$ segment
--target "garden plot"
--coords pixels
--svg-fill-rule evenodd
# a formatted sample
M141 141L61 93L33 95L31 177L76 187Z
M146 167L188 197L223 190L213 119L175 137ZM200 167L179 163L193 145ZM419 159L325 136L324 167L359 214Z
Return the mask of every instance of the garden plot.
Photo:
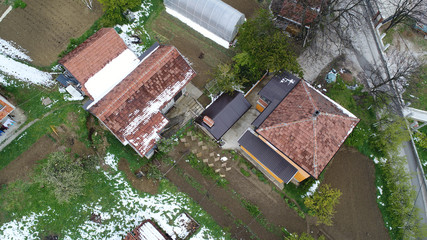
M26 0L27 7L23 9L14 9L6 16L0 24L0 35L2 39L15 42L20 46L28 50L28 54L33 60L33 64L40 66L47 66L56 61L60 52L66 49L70 39L79 37L102 15L102 10L98 1L94 1L93 10L89 10L81 1L57 0Z
M182 227L179 221L173 221L178 218L183 211L190 213L195 218L209 219L210 217L197 205L189 198L185 194L165 190L160 194L154 196L144 193L140 194L136 192L124 178L123 173L113 170L111 173L105 172L99 175L99 180L100 188L108 186L110 195L102 196L95 202L75 208L73 216L66 220L63 231L60 235L65 239L122 239L126 234L137 226L145 219L152 219L169 235L174 239L180 238L175 231ZM44 210L38 213L33 212L19 219L4 223L0 228L0 239L35 239L39 238L39 232L43 230L38 227L38 222L51 223L57 220L59 216L54 207L46 206ZM225 235L218 228L212 229L212 223L208 226L201 226L200 229L191 239L224 239L217 237ZM117 163L117 159L110 153L106 159L109 164L113 165ZM92 214L101 217L96 222L89 219ZM81 216L87 216L87 220L82 223L78 224L82 220ZM178 233L182 235L182 231Z

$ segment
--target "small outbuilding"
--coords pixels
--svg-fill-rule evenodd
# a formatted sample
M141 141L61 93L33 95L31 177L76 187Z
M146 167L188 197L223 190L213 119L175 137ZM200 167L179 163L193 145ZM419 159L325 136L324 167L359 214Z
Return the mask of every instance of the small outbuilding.
M200 125L203 131L209 135L219 141L223 135L248 111L251 106L251 104L247 101L242 93L236 91L231 94L224 93L217 98L211 105L207 107L205 111L196 119L196 123Z
M221 42L218 42L215 36L221 38L224 42L229 43L234 39L238 31L239 25L243 24L245 20L245 15L229 5L219 0L165 0L164 2L167 12L185 23L206 37L210 38L226 48ZM210 36L211 32L214 36Z

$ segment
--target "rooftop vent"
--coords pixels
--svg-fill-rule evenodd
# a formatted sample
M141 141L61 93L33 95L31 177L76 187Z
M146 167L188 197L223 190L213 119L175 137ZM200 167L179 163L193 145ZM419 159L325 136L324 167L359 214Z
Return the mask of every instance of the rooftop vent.
M314 117L317 117L320 113L319 109L318 111L317 109L313 114Z

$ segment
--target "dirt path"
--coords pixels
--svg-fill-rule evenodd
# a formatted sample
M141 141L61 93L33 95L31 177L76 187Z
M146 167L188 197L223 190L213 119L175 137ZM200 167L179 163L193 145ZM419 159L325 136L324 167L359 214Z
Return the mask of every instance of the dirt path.
M337 212L334 217L334 227L322 227L325 231L336 239L390 239L386 229L376 202L375 173L374 164L371 160L354 149L343 147L336 155L325 173L324 183L330 184L332 187L340 189L343 194L337 207Z
M0 24L0 38L13 41L28 51L28 55L33 59L33 64L40 66L48 66L57 60L59 54L66 49L70 39L79 37L101 16L102 12L101 7L98 1L93 2L94 8L91 12L81 1L67 0L25 0L27 7L23 9L14 9L8 14Z

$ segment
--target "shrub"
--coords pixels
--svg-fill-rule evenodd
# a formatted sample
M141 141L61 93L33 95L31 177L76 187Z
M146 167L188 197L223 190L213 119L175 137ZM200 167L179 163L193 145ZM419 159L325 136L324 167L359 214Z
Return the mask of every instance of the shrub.
M292 234L288 235L290 236L285 237L285 240L315 240L315 238L310 235L306 233L302 233L299 237L298 234L294 233ZM317 240L325 240L325 237L324 236L320 236Z
M83 179L84 170L81 166L81 164L79 161L73 160L66 154L62 152L54 152L48 156L47 162L45 164L42 168L41 174L39 180L40 182L45 183L53 188L54 194L59 202L68 202L71 198L80 194L83 186Z
M305 205L310 209L310 213L316 216L318 224L322 223L329 226L333 226L332 218L335 212L335 206L339 203L339 199L342 194L340 190L331 188L328 184L325 184L320 187L312 196L305 199Z
M117 23L121 23L125 21L125 19L123 13L128 9L132 10L138 8L141 4L141 0L97 0L102 4L105 14L106 18L105 21L110 22Z
M7 5L11 5L13 9L20 8L24 9L27 5L26 3L21 0L6 0L5 3Z
M243 168L240 168L241 173L245 176L248 177L251 175L250 173Z

